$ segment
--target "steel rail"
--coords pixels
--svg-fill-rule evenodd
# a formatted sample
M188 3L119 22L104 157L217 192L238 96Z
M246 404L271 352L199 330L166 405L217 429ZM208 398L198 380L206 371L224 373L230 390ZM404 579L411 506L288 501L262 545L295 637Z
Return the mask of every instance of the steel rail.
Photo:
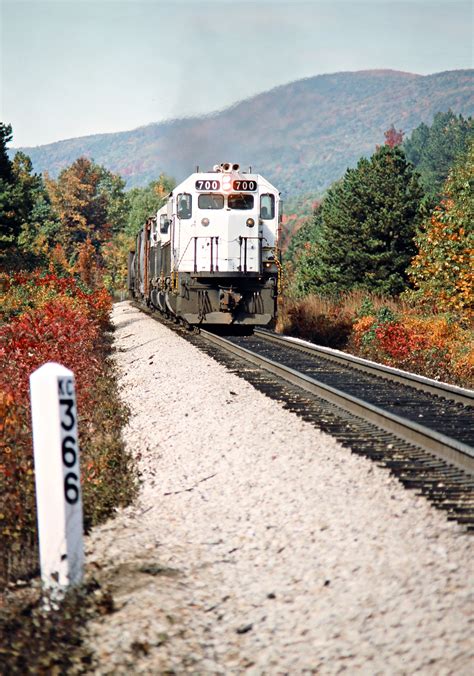
M474 390L467 389L441 382L398 369L380 364L337 350L317 345L301 339L275 334L267 330L255 328L254 335L279 344L285 344L301 351L320 356L331 361L358 369L392 381L399 382L410 387L469 406L474 406Z
M415 422L407 420L321 382L284 365L257 354L226 339L201 329L201 335L208 341L215 344L226 351L246 360L295 385L325 400L330 402L363 419L371 422L375 425L424 450L435 455L469 473L474 475L474 448L457 440L430 429Z

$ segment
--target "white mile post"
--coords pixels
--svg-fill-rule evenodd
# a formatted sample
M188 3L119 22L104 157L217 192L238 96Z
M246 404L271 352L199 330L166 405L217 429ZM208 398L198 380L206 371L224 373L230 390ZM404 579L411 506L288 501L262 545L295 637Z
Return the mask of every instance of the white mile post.
M82 581L84 560L83 541L83 520L80 481L76 399L73 373L62 365L51 362L42 366L30 375L30 383L38 527L41 574L44 586L59 591Z

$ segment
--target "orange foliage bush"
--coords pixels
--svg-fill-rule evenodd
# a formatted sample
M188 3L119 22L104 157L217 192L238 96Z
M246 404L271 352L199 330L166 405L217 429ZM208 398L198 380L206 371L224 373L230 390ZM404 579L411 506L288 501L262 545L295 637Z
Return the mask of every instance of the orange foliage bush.
M472 333L442 316L421 317L411 314L401 314L388 321L381 321L373 316L363 316L354 323L353 331L348 346L350 352L385 364L433 378L472 388L474 381L474 343Z

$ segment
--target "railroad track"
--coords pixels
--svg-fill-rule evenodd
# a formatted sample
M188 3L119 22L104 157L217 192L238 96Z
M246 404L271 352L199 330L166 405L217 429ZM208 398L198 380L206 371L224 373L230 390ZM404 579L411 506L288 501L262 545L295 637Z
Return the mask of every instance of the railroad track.
M474 392L383 366L333 350L258 329L252 336L223 338L207 331L187 337L195 344L269 396L283 402L284 406L336 437L355 452L373 459L380 465L387 467L408 487L417 489L437 507L448 512L448 518L466 526L467 530L474 531Z
M219 336L204 330L192 333L148 310L148 314L170 327L266 395L279 401L287 408L336 438L353 452L370 458L379 465L386 467L408 488L415 489L430 500L434 506L445 511L449 520L455 520L469 531L474 533L474 392L383 366L340 352L257 328L252 336Z

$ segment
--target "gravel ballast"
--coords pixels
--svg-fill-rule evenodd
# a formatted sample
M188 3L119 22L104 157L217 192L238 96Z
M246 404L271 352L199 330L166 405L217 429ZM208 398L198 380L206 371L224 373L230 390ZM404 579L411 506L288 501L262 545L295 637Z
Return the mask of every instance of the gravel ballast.
M472 674L472 538L413 492L407 491L385 470L352 452L259 392L162 325L123 301L114 306L116 356L124 398L133 413L124 438L139 465L142 481L139 500L89 536L86 545L88 571L111 589L116 610L89 623L88 636L96 657L95 673L325 674L348 673L387 674Z

